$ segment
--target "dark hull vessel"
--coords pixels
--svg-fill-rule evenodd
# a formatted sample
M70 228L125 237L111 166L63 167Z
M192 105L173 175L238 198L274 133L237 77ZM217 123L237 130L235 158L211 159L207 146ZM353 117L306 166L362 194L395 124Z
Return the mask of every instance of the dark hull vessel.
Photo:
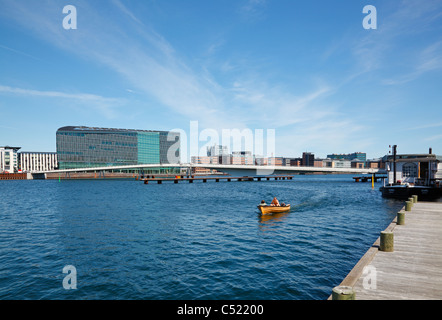
M428 201L433 201L442 198L442 188L419 186L410 187L408 186L404 186L389 186L381 187L380 190L382 192L382 196L386 198L391 198L403 200L406 200L414 195L417 195L419 200Z

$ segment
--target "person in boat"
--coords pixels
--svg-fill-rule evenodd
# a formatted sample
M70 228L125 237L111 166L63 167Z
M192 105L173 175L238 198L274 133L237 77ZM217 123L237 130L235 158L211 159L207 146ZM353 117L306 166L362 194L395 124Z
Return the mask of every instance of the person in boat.
M260 204L258 205L261 206L267 206L266 202L264 201L266 200L262 200Z
M285 207L286 205L283 201L281 204L282 207Z
M280 206L280 204L276 197L274 197L271 203L271 206Z

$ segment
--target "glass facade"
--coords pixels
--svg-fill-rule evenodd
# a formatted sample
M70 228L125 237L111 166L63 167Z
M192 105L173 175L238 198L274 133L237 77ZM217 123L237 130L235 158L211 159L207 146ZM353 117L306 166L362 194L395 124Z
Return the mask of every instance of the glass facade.
M160 147L159 132L139 132L138 135L138 164L155 164L160 163Z
M81 127L64 127L57 130L56 138L57 152L59 164L59 169L83 168L96 167L126 165L149 164L158 164L179 163L168 160L167 153L171 144L161 137L167 136L170 132L160 131L134 130ZM179 133L173 133L177 138L173 143L179 142Z

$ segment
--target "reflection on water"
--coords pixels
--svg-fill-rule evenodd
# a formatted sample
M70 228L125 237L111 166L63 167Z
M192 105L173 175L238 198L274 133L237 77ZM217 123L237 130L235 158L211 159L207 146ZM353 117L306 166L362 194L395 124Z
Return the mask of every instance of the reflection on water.
M265 225L271 226L278 222L282 221L283 220L287 217L293 209L291 209L291 211L287 212L278 213L263 215L265 214L258 213L259 217L260 227L267 226Z

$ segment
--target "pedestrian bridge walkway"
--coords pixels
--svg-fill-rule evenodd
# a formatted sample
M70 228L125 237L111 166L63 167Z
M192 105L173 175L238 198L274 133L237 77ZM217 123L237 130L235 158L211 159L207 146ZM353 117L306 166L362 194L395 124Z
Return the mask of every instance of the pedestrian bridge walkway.
M209 164L188 164L152 164L136 165L114 166L98 167L58 170L40 172L43 173L63 173L86 172L94 172L116 170L150 169L161 168L178 168L190 170L193 168L201 168L214 169L218 171L237 176L244 175L243 176L281 174L306 173L337 173L360 174L381 174L385 173L385 169L376 169L368 168L364 169L354 168L339 168L317 167L301 167L287 166L235 165Z

